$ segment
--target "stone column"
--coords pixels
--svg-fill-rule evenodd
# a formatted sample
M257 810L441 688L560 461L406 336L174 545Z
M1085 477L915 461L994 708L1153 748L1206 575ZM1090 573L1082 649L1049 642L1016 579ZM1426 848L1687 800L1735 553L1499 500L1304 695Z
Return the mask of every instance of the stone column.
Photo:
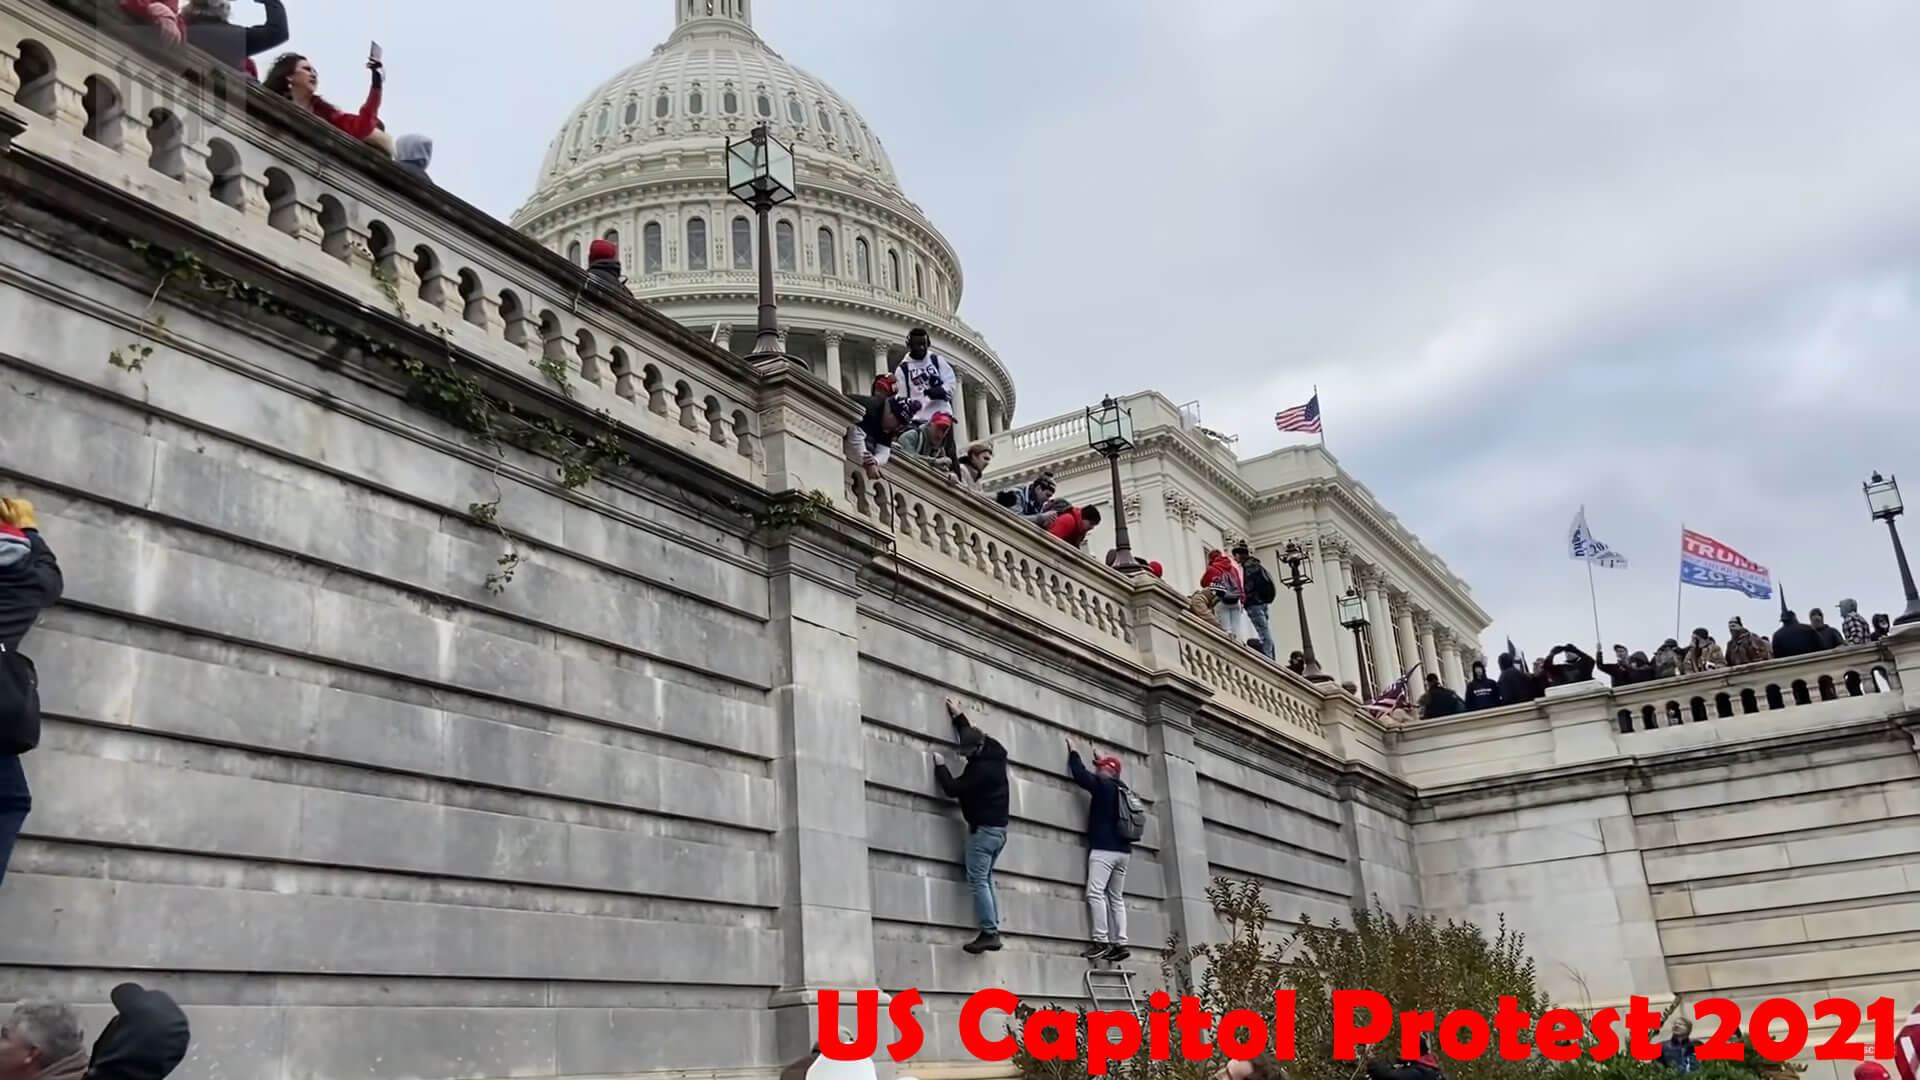
M1206 894L1211 879L1193 736L1193 717L1202 705L1205 689L1164 671L1146 693L1144 716L1148 732L1148 751L1156 797L1155 818L1145 839L1156 845L1165 892L1165 906L1170 928L1184 945L1208 944L1219 938L1219 925Z
M1345 541L1330 535L1323 535L1319 540L1319 550L1326 601L1325 613L1333 641L1320 646L1325 649L1321 659L1323 670L1338 681L1358 683L1359 659L1354 650L1351 632L1339 624L1338 599L1346 592L1349 558ZM1320 630L1315 628L1317 646Z
M951 400L955 423L953 437L957 446L965 446L969 440L970 427L962 378L956 369L955 376L955 384L950 388Z
M1440 661L1443 683L1459 692L1464 690L1466 681L1460 659L1460 651L1451 631L1440 629L1436 631L1436 641L1440 650Z
M777 919L783 945L782 982L772 995L777 1060L791 1060L807 1052L817 1036L816 1002L821 989L852 991L876 987L865 800L866 775L859 674L858 569L872 556L875 537L859 535L849 522L843 535L838 520L768 537L769 638L777 656L769 699L781 741L772 768L781 805L775 843L786 874Z
M1384 689L1405 670L1396 666L1398 658L1394 645L1391 622L1391 611L1383 586L1383 577L1377 569L1368 569L1364 579L1364 595L1367 608L1374 666L1372 676L1376 693Z
M1005 424L1001 405L996 399L988 397L986 407L988 435L994 435L1005 429Z
M844 337L842 331L828 330L823 332L823 339L825 343L826 356L824 378L831 388L837 393L843 392L840 346Z
M1390 590L1389 599L1394 611L1394 620L1398 635L1400 672L1412 667L1418 662L1418 635L1413 621L1410 595L1396 590ZM1423 683L1426 672L1424 668L1418 673L1418 681Z
M1422 674L1423 683L1427 674L1439 676L1444 683L1446 679L1445 670L1440 661L1440 657L1430 613L1423 610L1415 610L1414 617L1416 631L1419 636L1419 651L1423 667Z

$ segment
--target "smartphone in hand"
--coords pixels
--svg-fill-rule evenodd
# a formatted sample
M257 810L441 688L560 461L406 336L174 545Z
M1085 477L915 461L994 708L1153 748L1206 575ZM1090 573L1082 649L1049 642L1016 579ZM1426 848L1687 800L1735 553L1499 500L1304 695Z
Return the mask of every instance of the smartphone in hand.
M381 46L376 42L370 43L369 58L369 65L377 65L382 63L382 51Z

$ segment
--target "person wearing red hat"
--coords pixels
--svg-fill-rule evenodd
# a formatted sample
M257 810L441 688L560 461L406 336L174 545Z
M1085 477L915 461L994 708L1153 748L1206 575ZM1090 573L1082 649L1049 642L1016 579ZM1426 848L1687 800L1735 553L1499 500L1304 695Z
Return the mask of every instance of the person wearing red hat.
M1855 1066L1853 1073L1854 1080L1890 1080L1890 1074L1884 1066L1876 1062L1867 1061Z
M950 414L939 413L932 416L927 422L904 433L897 441L897 448L901 453L921 460L957 484L962 479L953 433L954 420Z
M1068 742L1068 771L1076 783L1090 793L1086 831L1089 853L1086 893L1090 911L1092 943L1081 955L1089 959L1123 960L1129 955L1124 885L1132 845L1122 824L1129 798L1120 782L1121 762L1111 755L1095 755L1091 772Z
M622 267L617 247L612 241L603 238L592 241L588 250L588 272L591 278L615 288L620 288L623 283Z

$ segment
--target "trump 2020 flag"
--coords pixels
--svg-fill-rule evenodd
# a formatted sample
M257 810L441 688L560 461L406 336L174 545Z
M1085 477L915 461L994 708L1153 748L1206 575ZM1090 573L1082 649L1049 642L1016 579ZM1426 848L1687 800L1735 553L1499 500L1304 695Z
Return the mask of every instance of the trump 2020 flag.
M1580 507L1572 524L1569 537L1570 558L1582 560L1607 568L1624 568L1627 564L1626 558L1613 550L1607 545L1594 538L1586 522L1584 507Z
M1768 569L1749 560L1738 552L1712 538L1690 530L1683 530L1683 545L1680 570L1680 583L1700 587L1741 591L1750 598L1764 600L1772 597L1772 585Z

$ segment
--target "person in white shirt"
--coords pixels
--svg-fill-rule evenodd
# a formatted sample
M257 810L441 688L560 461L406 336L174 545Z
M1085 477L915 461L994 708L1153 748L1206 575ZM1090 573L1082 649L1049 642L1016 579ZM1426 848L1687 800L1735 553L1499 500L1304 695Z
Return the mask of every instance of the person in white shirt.
M907 352L895 369L895 395L915 405L912 421L916 425L925 423L937 415L955 415L952 396L958 385L957 374L948 361L930 349L930 338L927 329L915 327L907 336Z

